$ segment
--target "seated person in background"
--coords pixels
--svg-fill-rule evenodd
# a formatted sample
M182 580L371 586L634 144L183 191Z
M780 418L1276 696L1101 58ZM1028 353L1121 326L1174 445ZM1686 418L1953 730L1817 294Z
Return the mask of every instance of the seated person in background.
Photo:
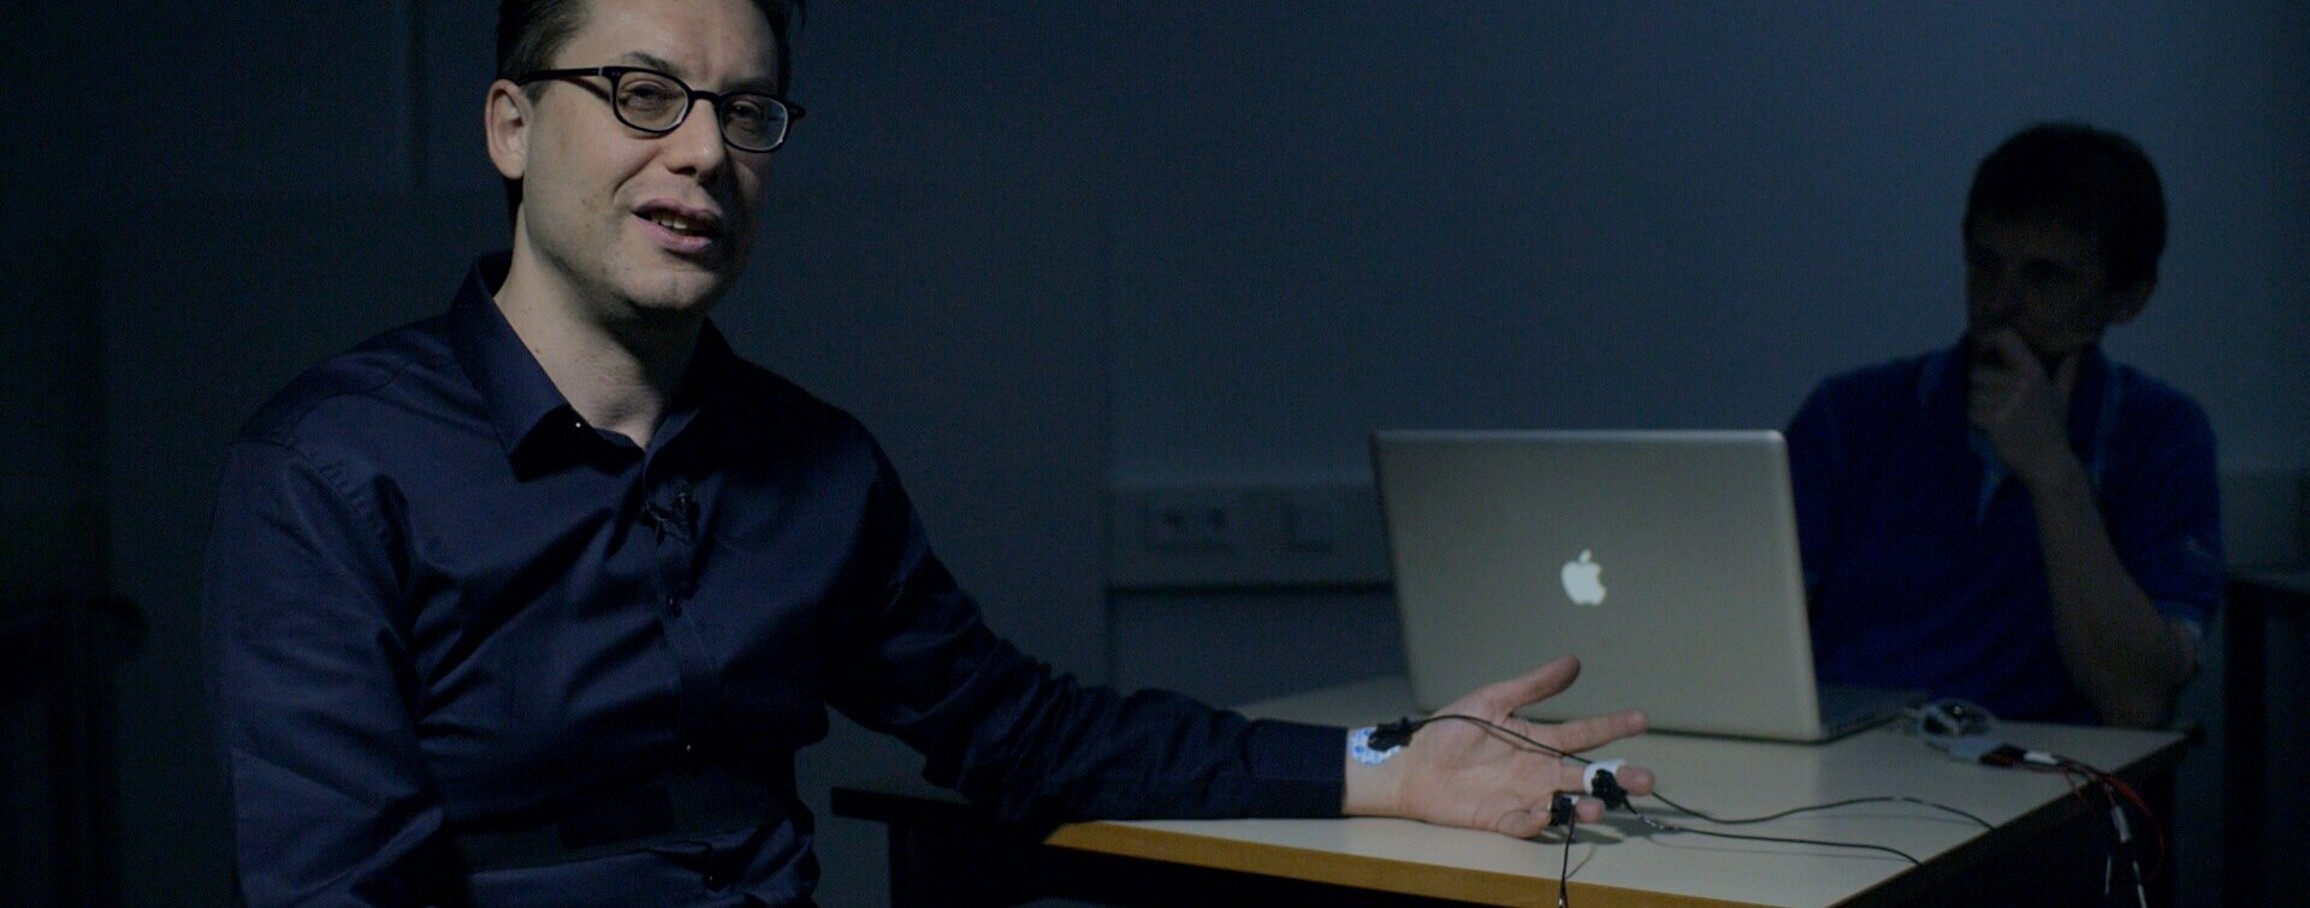
M1787 428L1819 676L1827 682L1913 688L1974 701L2007 718L2152 727L2170 720L2180 688L2197 670L2196 648L2221 592L2222 562L2212 430L2203 410L2180 391L2109 359L2097 347L2105 329L2140 315L2155 285L2167 227L2160 179L2139 146L2121 135L2079 124L2050 122L2017 133L1981 162L1962 219L1968 330L1948 349L1832 377L1814 391Z
M497 79L486 92L486 149L509 186L511 251L480 258L443 314L382 335L303 374L251 420L227 453L203 581L208 701L224 753L242 905L808 906L817 874L812 817L796 791L795 753L827 735L831 707L922 752L927 775L1009 819L1040 823L1089 817L1387 814L1529 836L1546 826L1555 794L1583 787L1581 767L1467 722L1436 725L1392 750L1333 728L1247 718L1172 694L1082 687L1001 640L936 556L890 462L857 420L733 352L707 315L747 262L776 151L801 110L785 101L790 3L779 0L503 0ZM1450 707L1572 752L1642 731L1636 711L1540 727L1508 715L1571 684L1579 665L1569 658L1475 692ZM1650 792L1650 773L1628 766L1619 777L1629 793ZM1593 822L1604 806L1585 797L1574 811Z

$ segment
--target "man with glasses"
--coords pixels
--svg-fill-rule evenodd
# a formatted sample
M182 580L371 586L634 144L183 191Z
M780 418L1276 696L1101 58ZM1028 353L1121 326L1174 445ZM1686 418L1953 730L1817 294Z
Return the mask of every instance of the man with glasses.
M1839 683L1920 689L1971 700L2006 718L2142 726L2165 723L2196 664L2196 642L2221 595L2222 575L2213 436L2206 414L2182 392L2105 357L2099 343L2108 328L2133 320L2148 303L2167 234L2160 178L2141 148L2121 135L2076 123L2048 123L2021 130L1980 162L1962 221L1967 331L1951 348L1831 378L1814 392L1787 429L1819 675Z
M793 754L826 735L828 705L923 752L928 776L1013 819L1036 824L1081 817L1389 814L1531 835L1546 823L1556 794L1581 788L1579 767L1470 723L1444 723L1397 743L1292 723L1256 722L1167 693L1080 688L996 638L932 552L891 465L856 421L734 353L706 315L744 267L773 158L802 109L785 100L788 9L771 0L509 0L501 8L499 77L486 96L486 145L513 204L512 250L477 262L446 314L387 333L302 375L252 419L229 451L204 576L204 652L234 808L238 883L247 904L696 905L807 904L816 875L810 817L796 798ZM1508 714L1571 683L1578 664L1567 659L1474 693L1451 707L1574 752L1642 731L1638 712L1537 727ZM1619 776L1629 791L1650 791L1651 774L1631 767ZM1595 820L1603 806L1583 798L1580 819Z

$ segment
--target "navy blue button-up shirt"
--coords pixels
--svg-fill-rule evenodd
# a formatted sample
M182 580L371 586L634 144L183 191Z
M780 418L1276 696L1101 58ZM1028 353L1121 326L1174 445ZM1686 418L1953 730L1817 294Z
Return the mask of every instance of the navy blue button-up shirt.
M2032 501L1967 418L1966 346L1960 345L1831 378L1814 391L1786 430L1808 591L1817 675L1837 683L1924 690L1973 700L2008 718L2094 723L2099 718L2063 668L2056 645L2049 585ZM2223 577L2213 434L2203 410L2177 390L2095 352L2083 362L2068 407L2068 439L2091 479L2106 530L2126 571L2163 614L2202 629L2219 602Z
M448 313L380 336L303 374L252 419L229 450L209 545L203 589L208 692L228 771L240 885L249 904L627 905L805 901L815 879L810 816L794 796L793 753L825 736L828 705L923 752L927 776L1021 821L1160 815L1336 815L1341 800L1341 731L1246 719L1172 695L1080 688L996 637L933 554L888 461L856 420L736 355L709 326L685 384L648 448L588 425L560 395L492 302L507 263L501 253L477 264ZM706 828L676 816L673 835L480 867L465 842L583 843L584 826L668 818L595 809L703 767L745 781L740 799L762 799L756 815ZM654 808L696 811L679 797Z

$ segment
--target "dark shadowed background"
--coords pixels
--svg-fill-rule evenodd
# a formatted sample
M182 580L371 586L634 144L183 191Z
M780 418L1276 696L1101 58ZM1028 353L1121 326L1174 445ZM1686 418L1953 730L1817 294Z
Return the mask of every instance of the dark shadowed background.
M755 268L716 316L741 350L862 415L895 455L942 550L1002 629L1065 669L1092 679L1177 686L1229 703L1400 666L1385 585L1364 556L1285 582L1254 566L1117 571L1141 542L1119 489L1192 503L1318 490L1293 533L1367 541L1365 433L1387 425L1778 427L1821 375L1950 342L1961 326L1958 218L1972 165L2002 137L2040 118L2080 118L2134 135L2162 168L2172 208L2172 242L2152 306L2109 347L2204 402L2220 438L2233 561L2299 560L2310 441L2310 10L2299 3L1484 2L976 3L817 0L797 40L796 98L811 111L780 160ZM225 906L229 825L198 696L196 577L214 473L231 430L302 365L443 306L473 255L507 242L501 195L478 141L494 4L449 0L313 3L13 3L0 13L0 199L0 594L122 594L146 616L145 641L118 665L119 894L128 905ZM2219 865L2210 745L2184 767L2182 892L2209 905ZM882 903L879 829L825 817L826 904ZM814 803L832 780L913 773L911 756L846 726L804 764ZM2273 725L2275 853L2300 852L2305 752L2300 712ZM17 843L39 764L1 759ZM2303 689L2300 627L2276 645L2275 700ZM2211 721L2221 693L2207 678L2190 691L2188 711ZM0 752L31 754L37 728L10 720ZM2281 860L2272 882L2302 893L2305 870Z

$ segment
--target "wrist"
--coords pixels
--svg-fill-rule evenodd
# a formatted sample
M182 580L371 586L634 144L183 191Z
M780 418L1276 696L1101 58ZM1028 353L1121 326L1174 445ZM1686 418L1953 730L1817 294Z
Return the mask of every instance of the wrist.
M1342 752L1344 760L1342 814L1359 816L1400 816L1396 805L1404 761L1404 746L1372 747L1369 736L1373 729L1367 727L1349 732L1347 743Z
M1363 765L1377 766L1400 754L1409 740L1399 740L1400 735L1382 733L1380 727L1367 726L1348 731L1347 746L1350 758Z
M2069 500L2079 496L2090 497L2090 484L2082 462L2064 447L2039 461L2033 462L2025 469L2017 464L2014 468L2015 473L2040 503Z

